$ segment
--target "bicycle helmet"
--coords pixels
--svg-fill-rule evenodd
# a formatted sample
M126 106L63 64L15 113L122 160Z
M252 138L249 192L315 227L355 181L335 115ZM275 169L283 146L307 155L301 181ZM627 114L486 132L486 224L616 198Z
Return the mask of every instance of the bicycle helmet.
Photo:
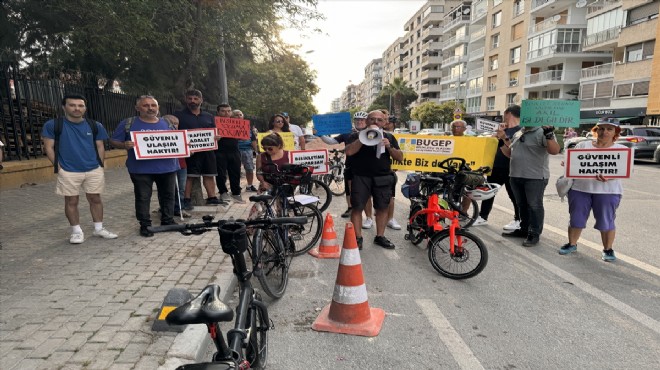
M364 111L359 111L355 113L353 117L355 119L366 119L368 115L368 113Z
M472 199L477 201L481 201L493 198L497 193L501 186L501 185L494 183L484 183L484 184L475 188L470 190L466 190L467 196Z

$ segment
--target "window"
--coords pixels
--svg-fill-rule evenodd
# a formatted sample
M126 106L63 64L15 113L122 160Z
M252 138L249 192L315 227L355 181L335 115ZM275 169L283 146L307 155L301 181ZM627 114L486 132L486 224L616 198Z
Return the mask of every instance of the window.
M524 22L520 22L512 26L511 33L511 41L516 40L522 38L524 35Z
M632 95L635 96L641 96L648 95L649 89L649 81L645 81L643 82L637 82L633 84Z
M494 49L498 47L499 45L500 38L500 34L498 33L496 34L491 36L491 49Z
M524 4L524 0L516 0L514 1L513 10L513 16L515 17L524 13L524 8L525 10Z
M467 113L474 113L479 111L481 104L481 97L479 96L480 97L468 98L466 101L466 109Z
M545 91L542 92L542 98L545 99L559 99L560 91L558 88L557 90Z
M506 103L507 107L515 104L515 100L516 100L517 93L506 94Z
M490 91L495 91L497 88L497 76L492 76L487 78L487 91L492 92Z
M654 1L645 5L629 10L628 15L628 25L632 25L644 22L651 19L657 18L658 14L658 3Z
M509 74L509 86L511 87L518 86L519 84L518 78L519 72L520 71L516 70L514 71L510 71Z
M497 6L501 4L503 0L493 0L493 7Z
M489 70L492 71L497 70L498 68L498 56L497 54L490 57L489 58Z
M643 45L644 44L641 43L637 44L631 45L626 48L626 52L625 61L628 62L633 62L642 60L642 53Z
M492 15L492 28L495 28L501 25L502 21L502 11L499 11L493 14Z
M486 102L486 109L489 111L491 111L495 109L495 97L487 97Z
M520 62L521 54L521 47L519 46L510 50L510 64L515 64Z

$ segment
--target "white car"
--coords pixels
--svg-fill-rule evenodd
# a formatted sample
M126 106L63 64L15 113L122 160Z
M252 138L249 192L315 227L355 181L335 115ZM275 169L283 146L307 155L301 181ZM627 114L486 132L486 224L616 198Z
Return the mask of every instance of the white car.
M422 129L416 134L419 135L445 135L445 132L441 130L437 129Z

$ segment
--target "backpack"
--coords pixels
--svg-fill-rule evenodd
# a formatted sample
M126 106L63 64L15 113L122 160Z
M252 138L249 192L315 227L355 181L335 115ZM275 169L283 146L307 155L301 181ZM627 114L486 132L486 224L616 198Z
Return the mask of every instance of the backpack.
M128 118L127 117L125 124L124 129L125 127L125 139L126 141L130 141L130 129L136 117L137 116L133 116ZM161 118L166 121L170 130L177 130L177 128L174 123L173 121L168 118L164 117Z
M64 122L64 117L59 117L54 120L54 162L53 160L54 173L58 173L58 163L59 141L63 128ZM98 122L90 119L85 119L92 131L93 141L93 145L96 153L96 157L99 164L102 168L104 166L103 162L100 157L96 144L98 132Z

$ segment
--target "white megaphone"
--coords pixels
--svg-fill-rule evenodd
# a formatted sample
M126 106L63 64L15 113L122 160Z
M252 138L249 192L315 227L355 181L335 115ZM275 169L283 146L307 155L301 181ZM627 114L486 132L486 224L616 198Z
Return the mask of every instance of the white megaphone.
M359 135L359 139L362 144L366 146L373 146L377 145L381 143L383 138L383 133L381 129L377 128L367 128L362 130Z

